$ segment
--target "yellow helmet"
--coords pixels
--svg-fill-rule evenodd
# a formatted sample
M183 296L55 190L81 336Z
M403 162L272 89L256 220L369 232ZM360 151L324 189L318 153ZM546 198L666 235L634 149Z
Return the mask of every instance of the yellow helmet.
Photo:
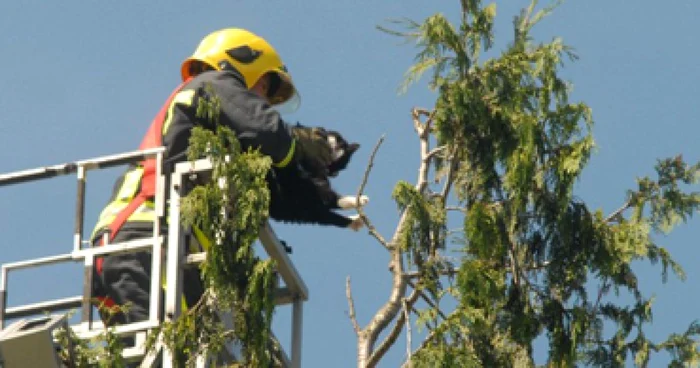
M270 73L279 78L273 78L268 96L270 103L280 110L289 111L294 111L299 107L300 99L289 72L276 51L266 40L247 30L231 28L216 31L208 35L202 40L193 54L183 62L181 72L183 81L202 70L201 63L216 70L236 69L243 77L247 88L254 86L263 75Z

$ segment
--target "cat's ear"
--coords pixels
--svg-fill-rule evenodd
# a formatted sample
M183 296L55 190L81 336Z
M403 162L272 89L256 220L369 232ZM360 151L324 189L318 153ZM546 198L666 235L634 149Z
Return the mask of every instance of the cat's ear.
M356 143L351 143L347 148L347 154L351 155L357 151L360 148L360 144Z

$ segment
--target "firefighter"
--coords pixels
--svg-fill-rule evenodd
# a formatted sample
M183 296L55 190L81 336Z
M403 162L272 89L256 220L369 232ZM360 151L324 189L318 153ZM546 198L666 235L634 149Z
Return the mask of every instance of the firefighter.
M141 144L140 149L164 146L166 150L163 170L167 174L174 164L185 160L191 129L197 125L216 131L215 123L199 117L197 113L198 105L211 99L213 93L221 105L217 123L229 127L237 136L244 150L251 147L270 157L276 167L299 164L311 168L326 168L332 159L330 148L325 139L314 134L312 130L294 129L283 121L278 111L298 109L300 99L289 73L276 51L266 40L246 30L230 28L211 33L202 40L192 56L183 61L181 70L182 82L167 100L154 119ZM148 159L128 169L117 182L112 197L100 216L91 238L94 245L101 246L106 236L110 243L121 242L153 236L155 181L156 160ZM148 319L151 258L150 253L142 252L106 256L95 261L95 295L105 307L129 305L126 310L103 320L108 325L131 323ZM193 305L204 290L197 270L185 271L183 292L188 305Z

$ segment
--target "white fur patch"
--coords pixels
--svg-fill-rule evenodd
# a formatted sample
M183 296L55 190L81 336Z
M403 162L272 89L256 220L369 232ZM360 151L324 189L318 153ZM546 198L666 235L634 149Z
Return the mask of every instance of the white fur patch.
M343 209L350 209L357 208L357 204L358 202L357 197L353 196L343 196L338 201L338 206ZM363 194L359 199L359 206L361 207L365 205L369 202L369 198Z
M332 151L333 158L333 162L339 159L345 154L345 150L340 148L338 143L336 137L332 135L329 135L327 139L329 145Z

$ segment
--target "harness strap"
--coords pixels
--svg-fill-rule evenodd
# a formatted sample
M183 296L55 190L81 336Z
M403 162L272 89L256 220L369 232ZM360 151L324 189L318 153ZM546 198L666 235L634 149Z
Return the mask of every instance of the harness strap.
M143 168L143 172L138 193L125 208L120 211L109 226L109 242L113 240L131 215L147 200L155 196L156 186L156 162L155 158L149 158L139 163ZM173 91L161 109L153 120L139 148L141 150L162 146L163 128L164 121L168 118L173 118L167 116L169 110L176 96L192 78L188 78ZM103 258L96 258L96 269L99 274L102 274L103 264ZM97 246L103 246L103 241L101 238Z

